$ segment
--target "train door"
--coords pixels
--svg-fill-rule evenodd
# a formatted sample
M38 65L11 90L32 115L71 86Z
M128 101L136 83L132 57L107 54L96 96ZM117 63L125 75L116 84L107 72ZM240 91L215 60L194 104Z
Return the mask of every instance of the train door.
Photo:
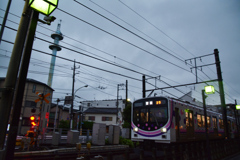
M217 118L216 117L212 117L213 124L214 136L215 137L219 136L218 135L218 131Z
M175 128L176 134L176 139L177 141L180 140L180 136L179 125L180 121L179 123L179 108L175 108L175 126L176 124Z
M193 111L189 110L187 110L185 114L186 114L186 130L187 134L186 132L188 138L190 138L194 137L194 122L193 115Z

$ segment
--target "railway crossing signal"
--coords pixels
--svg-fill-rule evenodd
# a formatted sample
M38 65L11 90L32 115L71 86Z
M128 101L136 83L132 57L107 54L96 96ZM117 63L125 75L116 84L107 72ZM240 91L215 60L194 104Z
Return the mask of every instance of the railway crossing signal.
M46 97L50 96L50 93L45 94L45 95L38 92L35 93L40 97L34 101L36 102L36 103L43 99L46 103L50 103L49 102L46 98Z

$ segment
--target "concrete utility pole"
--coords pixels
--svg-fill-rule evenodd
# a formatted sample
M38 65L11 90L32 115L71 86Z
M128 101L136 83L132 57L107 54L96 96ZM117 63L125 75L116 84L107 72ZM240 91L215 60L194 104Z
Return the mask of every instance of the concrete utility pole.
M126 95L125 108L127 107L128 97L128 80L126 80Z
M76 69L75 62L75 58L74 61L74 67L72 68L73 72L73 76L72 89L72 101L70 111L70 130L72 130L73 120L73 113L74 99L75 93L74 95L74 90L75 76L75 70L79 68L80 68L80 66L77 68Z
M227 120L227 114L225 100L224 90L223 86L223 82L221 68L220 64L219 53L218 49L214 49L215 60L217 72L218 80L219 87L220 97L222 109L222 111L224 126L225 138L228 139L229 137L228 125Z
M2 95L0 103L0 154L0 159L3 157L4 153L4 146L7 128L10 115L15 87L15 86L17 79L18 72L23 50L25 41L30 19L31 11L28 7L28 0L26 0L19 26L18 30L13 49L7 73L2 92Z
M55 113L54 126L54 133L55 131L57 122L56 121L56 120L58 116L58 105L60 101L60 99L57 99L57 104ZM59 122L59 119L58 120Z
M145 80L146 82L145 77L145 75L143 75L142 78L142 97L145 98L146 96L146 85L145 87L146 83Z
M119 120L118 113L119 108L118 110L119 106L119 86L124 86L124 84L118 84L117 87L117 105L116 103L117 107L116 118L116 125L118 122L118 118Z

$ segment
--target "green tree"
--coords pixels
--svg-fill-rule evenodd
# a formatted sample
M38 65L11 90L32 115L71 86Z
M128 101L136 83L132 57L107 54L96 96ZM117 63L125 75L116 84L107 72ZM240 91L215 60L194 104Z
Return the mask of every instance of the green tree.
M131 128L131 106L132 106L130 102L127 102L127 105L123 111L123 119L124 121L123 128Z
M69 129L70 125L69 127L69 120L60 120L59 124L59 128Z
M94 122L87 121L83 121L82 127L83 129L87 129L92 130L93 124Z

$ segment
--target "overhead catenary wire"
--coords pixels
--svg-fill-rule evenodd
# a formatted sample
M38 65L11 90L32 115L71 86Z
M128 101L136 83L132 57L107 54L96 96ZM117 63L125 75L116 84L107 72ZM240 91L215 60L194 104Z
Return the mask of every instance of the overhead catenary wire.
M182 48L193 56L196 56L194 54L189 51L179 43L168 35L163 31L156 26L148 20L141 15L126 4L124 3L120 0L118 1L121 3L133 12L143 19L151 25L156 29L166 36L167 37L177 44Z
M92 0L88 0L105 11L118 19L126 24L130 26L136 30L152 40L157 43L161 45L167 49L183 59L185 59L179 55L175 52L170 49L164 45L160 43L156 40L140 30L135 27L118 16L114 14L108 10L101 6L95 2L93 2Z
M93 27L110 35L130 45L135 47L136 48L137 48L151 55L168 63L176 67L186 71L190 73L191 73L191 71L184 68L178 65L176 65L176 64L165 59L152 53L151 52L144 49L128 41L113 34L101 28L96 26L96 25L91 24L91 23L84 20L74 15L59 8L56 8L60 11L68 15L85 23Z
M180 60L180 61L185 63L185 61L174 55L162 48L149 41L137 34L132 31L131 31L125 27L124 27L121 25L110 19L94 10L87 6L75 0L74 1L79 4L93 12L106 19L119 27L125 30L139 38L148 43L159 49L164 52L179 60Z

